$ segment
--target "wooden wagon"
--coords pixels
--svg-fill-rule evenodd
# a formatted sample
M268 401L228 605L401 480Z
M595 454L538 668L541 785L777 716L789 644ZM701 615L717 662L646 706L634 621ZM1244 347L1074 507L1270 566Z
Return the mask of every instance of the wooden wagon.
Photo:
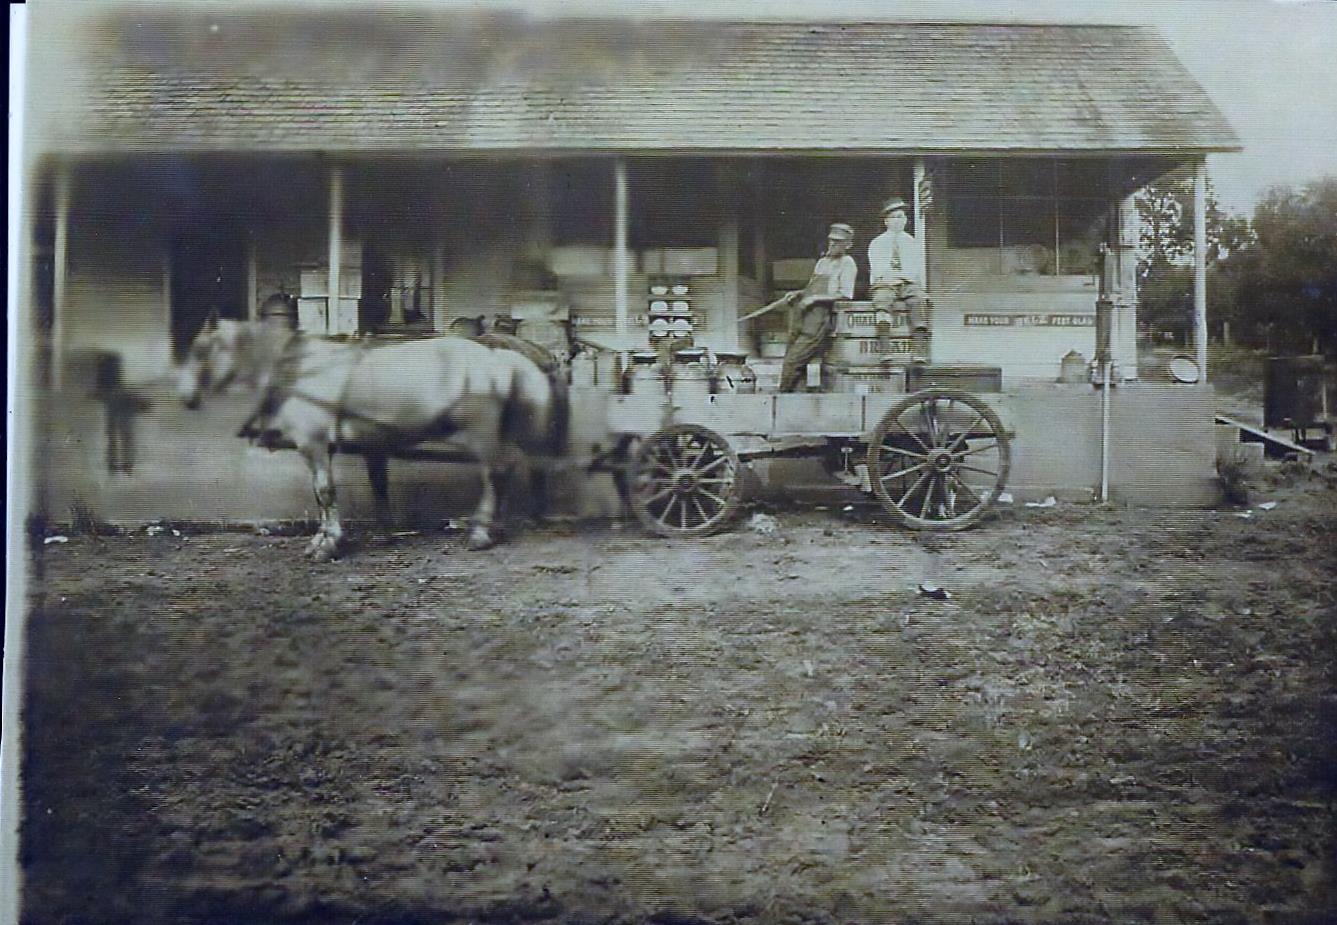
M995 410L980 396L954 388L929 388L909 394L714 394L675 398L671 389L656 393L609 396L607 426L617 449L604 462L623 482L627 500L644 527L665 536L701 536L726 528L737 511L745 491L744 465L766 457L817 457L834 476L875 496L898 523L915 530L960 531L979 520L1003 492L1010 465L1010 436Z

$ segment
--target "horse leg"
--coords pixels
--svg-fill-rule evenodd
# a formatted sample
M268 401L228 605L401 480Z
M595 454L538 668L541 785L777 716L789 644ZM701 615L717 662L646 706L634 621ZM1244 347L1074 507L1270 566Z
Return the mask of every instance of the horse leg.
M534 516L541 499L537 491L539 469L517 446L503 447L496 465L495 476L499 519L504 523L524 520ZM523 486L522 498L517 499L516 485Z
M497 509L497 494L495 481L494 462L490 457L480 458L482 489L480 500L471 520L470 532L465 547L472 551L485 550L495 545L497 541L492 532L495 525Z
M392 523L392 519L388 496L388 456L383 452L368 452L363 455L372 491L374 504L374 515L379 525L387 526Z
M317 561L328 561L336 556L343 532L338 514L332 467L332 452L326 447L302 449L312 474L312 483L320 513L320 527L308 548L308 554Z
M542 463L535 465L531 461L529 483L531 498L531 509L532 515L537 522L542 523L546 522L549 516L551 499L550 486L550 472L548 466Z

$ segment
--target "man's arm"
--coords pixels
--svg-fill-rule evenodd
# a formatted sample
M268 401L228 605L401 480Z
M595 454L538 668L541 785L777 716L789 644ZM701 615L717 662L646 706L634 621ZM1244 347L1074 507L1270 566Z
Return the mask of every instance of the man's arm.
M870 272L870 286L891 282L887 275L890 268L890 247L885 234L878 236L871 241L868 248L868 257Z
M853 299L857 273L857 264L851 256L845 254L842 258L837 281L838 291L845 299Z

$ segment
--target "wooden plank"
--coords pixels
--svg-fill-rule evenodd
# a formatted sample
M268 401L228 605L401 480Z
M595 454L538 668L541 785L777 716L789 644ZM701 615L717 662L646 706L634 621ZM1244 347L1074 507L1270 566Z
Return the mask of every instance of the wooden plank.
M1240 430L1242 434L1247 434L1257 438L1263 443L1286 452L1301 453L1313 455L1314 451L1286 439L1270 434L1265 430L1218 413L1215 417L1215 423L1232 426Z
M852 394L828 393L788 393L775 395L775 409L774 434L854 434L862 431L863 396Z

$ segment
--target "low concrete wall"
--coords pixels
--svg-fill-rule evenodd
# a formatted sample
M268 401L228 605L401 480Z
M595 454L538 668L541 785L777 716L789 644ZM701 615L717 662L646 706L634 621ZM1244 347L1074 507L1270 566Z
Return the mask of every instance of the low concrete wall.
M77 506L110 523L133 524L160 519L202 522L251 523L313 518L317 511L305 466L295 452L259 450L233 435L250 410L241 398L213 399L203 411L188 412L161 386L140 392L149 406L135 417L136 459L132 473L109 473L106 463L105 408L82 393L45 398L33 404L38 442L31 484L42 489L48 514L57 522L68 522ZM1217 502L1212 389L1205 387L1129 384L1111 390L1111 491L1115 502L1153 506L1209 506ZM1009 490L1019 502L1054 495L1063 501L1093 500L1100 482L1101 392L1088 386L1043 385L1018 388L986 397L1014 433ZM466 516L476 502L479 481L471 465L392 461L390 498L397 521L410 526L438 526L446 519ZM555 513L594 517L616 514L618 505L611 477L572 469L555 476ZM581 458L610 444L608 395L581 391L573 400L572 446ZM817 464L803 459L756 463L764 488L780 493L841 492ZM352 519L370 518L373 509L364 466L357 457L338 457L336 475L342 513ZM839 396L858 407L841 409L838 417L854 430L874 424L891 396ZM765 417L766 397L740 396L751 403L725 415L729 420ZM833 396L812 396L799 402L821 421ZM786 408L783 419L798 428L797 408ZM689 408L680 417L693 420Z
M1211 507L1220 499L1215 476L1214 391L1209 387L1158 385L1129 383L1110 390L1110 498L1120 504L1174 507ZM1085 502L1097 499L1101 475L1101 392L1089 385L1040 384L1015 387L1001 394L982 396L998 413L1012 435L1011 468L1006 490L1019 502L1055 497L1062 501ZM758 466L765 486L780 493L798 491L806 494L827 490L832 482L819 465L805 460L780 460ZM869 396L864 420L869 429L878 422L872 404L885 406L891 396Z

